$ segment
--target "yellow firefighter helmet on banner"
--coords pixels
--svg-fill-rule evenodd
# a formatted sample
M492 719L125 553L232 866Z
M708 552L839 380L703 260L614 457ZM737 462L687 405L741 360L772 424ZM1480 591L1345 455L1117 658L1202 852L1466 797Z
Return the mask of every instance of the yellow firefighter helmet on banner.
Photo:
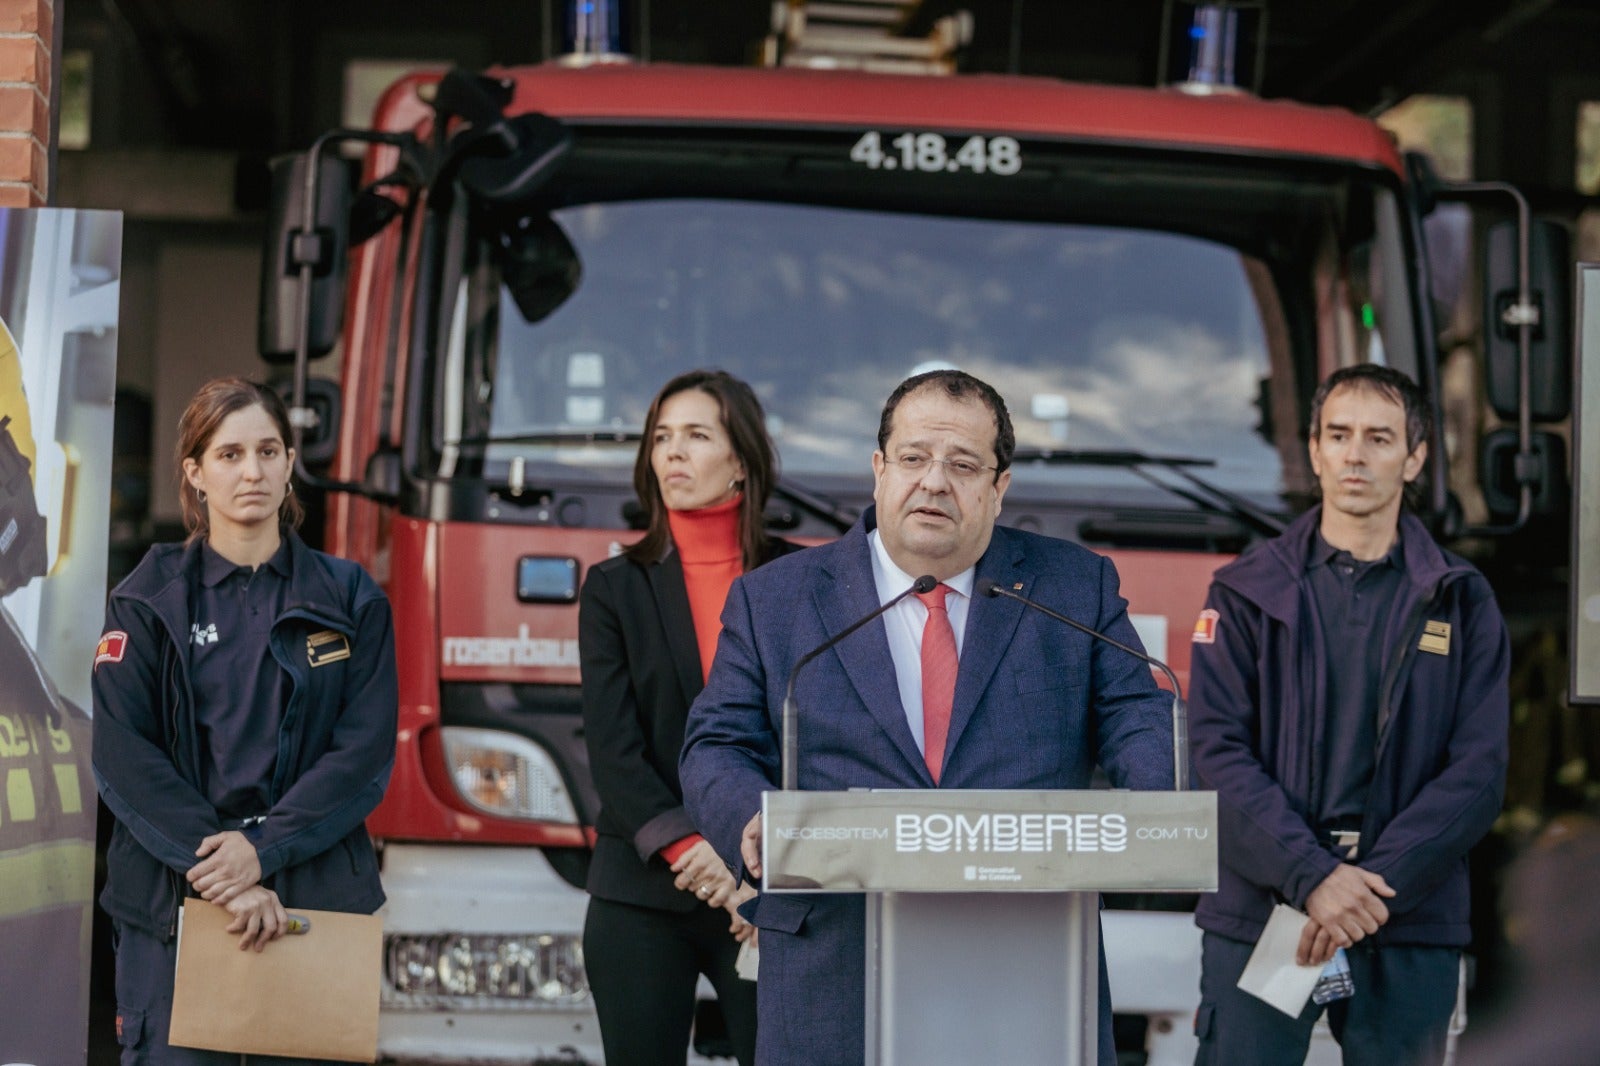
M20 355L8 327L0 320L0 597L5 595L47 572L46 523L38 510L34 484L37 454L27 402L23 391Z

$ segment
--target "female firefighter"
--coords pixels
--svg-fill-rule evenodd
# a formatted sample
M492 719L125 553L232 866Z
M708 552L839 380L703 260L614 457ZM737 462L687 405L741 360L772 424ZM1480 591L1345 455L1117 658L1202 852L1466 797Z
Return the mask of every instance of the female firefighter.
M261 950L287 931L286 906L371 914L383 901L374 852L362 823L382 797L394 758L397 688L392 620L386 596L359 566L309 549L294 531L303 513L290 483L293 460L287 411L274 391L242 378L209 381L194 395L179 424L179 486L188 540L156 547L112 593L94 671L94 768L101 795L116 820L107 859L108 879L101 900L115 929L118 1029L124 1063L237 1063L238 1056L173 1047L168 1043L179 907L188 896L228 909L242 948Z

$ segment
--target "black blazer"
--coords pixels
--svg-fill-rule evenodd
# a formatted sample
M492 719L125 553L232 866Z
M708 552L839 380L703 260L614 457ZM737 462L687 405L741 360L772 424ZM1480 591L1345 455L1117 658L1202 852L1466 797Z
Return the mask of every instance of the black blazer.
M658 850L697 831L683 807L678 765L689 707L703 686L701 661L680 558L671 550L658 562L644 565L620 555L590 568L581 591L579 625L584 733L592 774L601 805L596 821L597 838L587 880L588 891L597 898L687 913L700 905L694 896L674 888L674 875ZM774 538L766 561L799 549L798 545Z

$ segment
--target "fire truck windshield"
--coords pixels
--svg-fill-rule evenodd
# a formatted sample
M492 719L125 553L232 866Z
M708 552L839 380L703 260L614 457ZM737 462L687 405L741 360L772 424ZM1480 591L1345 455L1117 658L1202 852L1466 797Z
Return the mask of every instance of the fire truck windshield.
M1414 349L1409 315L1391 309L1407 295L1381 292L1381 277L1400 253L1398 217L1384 190L1373 190L1357 234L1333 210L1299 210L1301 230L1282 232L1278 260L1247 253L1230 244L1162 229L1009 218L979 218L760 200L663 198L582 203L550 211L582 263L581 282L569 298L539 322L527 323L498 277L468 284L500 285L476 299L494 325L476 329L480 388L463 388L462 444L475 452L487 477L517 459L528 472L626 485L647 403L668 377L693 367L721 367L749 381L762 399L787 477L858 501L867 488L880 406L899 380L930 368L958 366L996 385L1012 410L1019 450L1138 452L1208 459L1205 480L1279 514L1308 487L1300 404L1317 365ZM1030 463L1017 468L1012 493L1131 504L1172 501L1123 464Z

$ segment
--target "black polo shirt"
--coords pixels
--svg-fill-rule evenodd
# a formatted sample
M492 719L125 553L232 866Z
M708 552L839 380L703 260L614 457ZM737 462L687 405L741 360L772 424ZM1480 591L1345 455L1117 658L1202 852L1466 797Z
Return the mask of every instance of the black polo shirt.
M1404 575L1403 556L1398 539L1385 556L1373 561L1358 561L1349 552L1333 548L1317 532L1305 567L1311 598L1321 624L1327 688L1313 756L1316 805L1313 824L1318 829L1359 828L1375 768L1379 693L1383 669L1391 650L1384 645L1386 625Z
M288 681L269 650L270 628L285 607L291 576L291 551L286 540L268 561L255 569L230 562L204 543L201 549L201 582L191 606L191 682L196 700L195 715L202 758L202 792L224 819L243 819L266 813L271 803L271 783L277 760L280 729L289 689Z

